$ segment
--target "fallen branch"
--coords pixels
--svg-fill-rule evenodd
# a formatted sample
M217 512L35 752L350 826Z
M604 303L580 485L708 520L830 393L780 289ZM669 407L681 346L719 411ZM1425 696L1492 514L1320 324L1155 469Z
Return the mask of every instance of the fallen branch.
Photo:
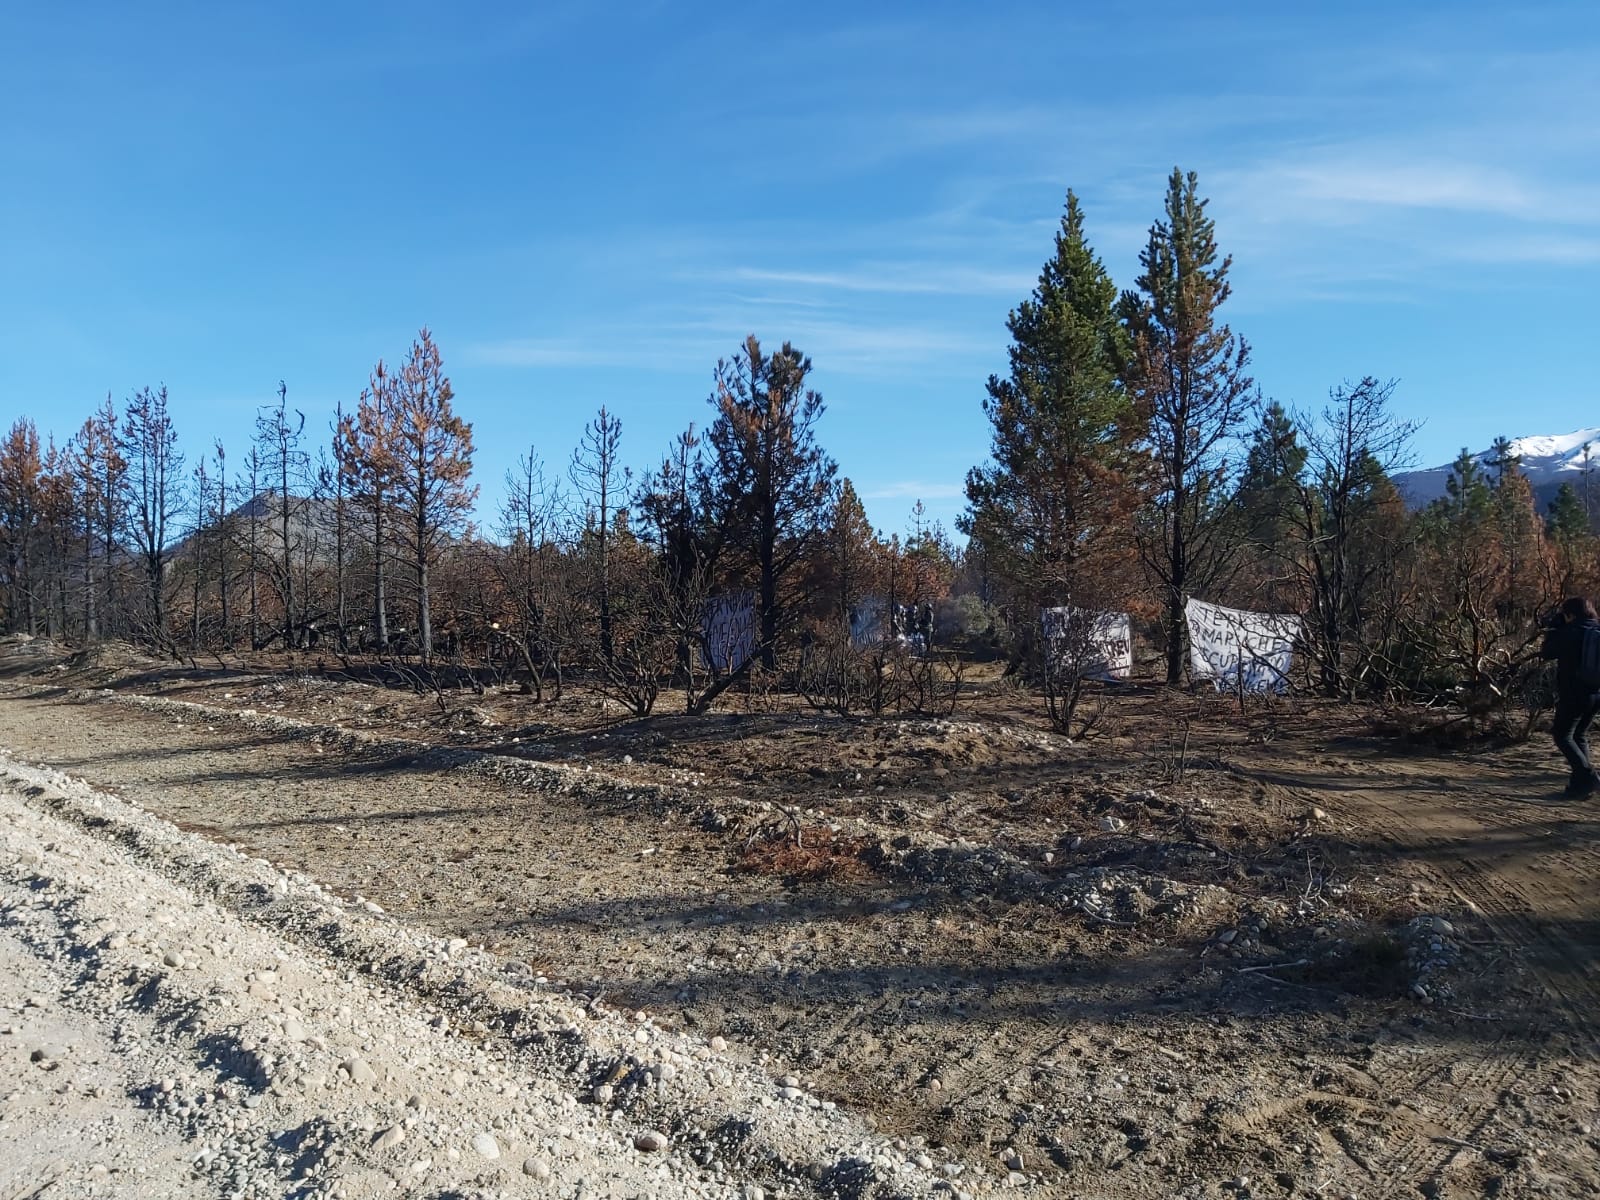
M1310 960L1303 958L1290 962L1270 963L1251 966L1246 966L1237 968L1238 973L1253 973L1286 968L1302 967L1310 965Z
M1498 1015L1474 1013L1465 1010L1444 1008L1439 1010L1449 1015L1472 1020L1496 1022L1503 1021L1503 1017Z

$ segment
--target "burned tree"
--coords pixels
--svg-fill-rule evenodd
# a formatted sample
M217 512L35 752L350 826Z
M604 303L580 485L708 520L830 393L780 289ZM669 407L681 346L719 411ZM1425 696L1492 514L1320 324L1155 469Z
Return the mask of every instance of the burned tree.
M597 608L599 647L602 664L611 665L615 656L612 598L612 562L615 525L626 500L630 474L618 461L621 437L621 421L602 406L595 418L584 429L569 466L569 477L584 508L580 544L592 566L593 587Z
M41 508L43 468L38 432L31 418L18 417L0 445L0 572L0 600L4 606L6 625L15 631L37 633L38 607L33 574L34 541Z
M280 380L276 404L264 407L257 415L255 443L270 476L271 517L277 542L272 560L272 577L282 605L282 635L285 650L293 649L296 644L295 532L293 515L297 493L304 488L307 459L299 444L305 421L304 413L287 409L285 384ZM252 505L259 503L259 498L252 498Z
M825 409L821 395L806 385L812 362L788 343L769 356L752 334L732 359L718 364L710 403L717 414L707 434L708 458L699 475L700 490L718 542L725 550L724 564L748 576L756 589L761 661L767 669L775 668L778 639L792 627L802 609L795 581L824 536L836 465L816 441L815 425Z
M392 448L396 385L381 358L374 368L367 388L361 393L355 413L343 415L337 436L338 464L351 495L367 517L372 559L374 642L379 650L388 649L388 619L385 584L386 524L392 500L396 462Z
M127 403L118 448L128 464L125 481L127 530L143 568L147 595L147 634L156 645L168 646L166 580L171 553L169 540L184 509L183 468L184 458L177 445L177 434L169 412L167 391L164 385L154 389L144 388Z
M104 632L113 632L114 586L114 557L123 520L124 486L127 464L118 445L118 418L109 394L100 410L86 420L73 441L70 452L70 468L73 478L73 492L83 525L81 570L85 635L92 640ZM103 597L96 576L106 584Z
M1237 559L1242 545L1227 519L1236 493L1229 486L1228 450L1251 409L1254 384L1248 373L1249 345L1218 320L1219 309L1229 296L1230 258L1219 258L1213 221L1204 213L1208 202L1198 196L1196 175L1174 169L1169 179L1164 217L1151 227L1135 291L1124 293L1119 304L1129 343L1121 375L1142 423L1153 468L1153 495L1136 526L1141 557L1161 592L1166 638L1166 678L1169 685L1179 684L1184 669L1186 638L1184 606L1188 596L1217 582Z
M433 649L429 570L445 539L462 526L475 500L478 488L469 484L473 449L471 426L453 413L453 389L442 368L442 357L427 328L422 329L398 378L388 422L385 453L391 473L390 486L396 510L396 531L409 556L416 590L419 653L425 664L431 661Z

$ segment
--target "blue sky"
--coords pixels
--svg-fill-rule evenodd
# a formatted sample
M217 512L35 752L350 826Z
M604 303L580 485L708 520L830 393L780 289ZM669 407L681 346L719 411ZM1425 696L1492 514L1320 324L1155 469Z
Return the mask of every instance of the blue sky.
M705 425L713 365L749 332L805 350L829 407L820 432L881 528L902 529L915 499L951 522L966 470L986 453L983 382L1006 362L1005 314L1033 287L1069 186L1080 194L1095 245L1125 287L1173 165L1196 170L1235 272L1228 321L1252 343L1264 393L1314 407L1333 383L1365 374L1399 378L1398 410L1424 422L1416 457L1429 465L1499 434L1558 433L1600 420L1592 358L1600 308L1600 4L1143 4L1130 16L1105 5L553 4L7 5L0 19L0 422L24 413L64 438L102 398L165 381L191 458L220 436L236 455L280 378L319 432L339 399L353 403L377 357L400 358L419 325L431 325L476 438L484 514L498 506L504 470L528 447L561 464L600 403L622 416L626 459L648 469L688 422Z

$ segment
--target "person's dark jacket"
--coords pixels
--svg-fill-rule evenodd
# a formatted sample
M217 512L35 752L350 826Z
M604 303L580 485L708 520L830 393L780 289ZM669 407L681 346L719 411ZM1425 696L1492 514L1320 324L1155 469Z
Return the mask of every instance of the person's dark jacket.
M1547 632L1540 650L1540 658L1556 660L1556 684L1559 699L1571 701L1582 700L1600 694L1579 681L1577 677L1585 630L1600 627L1600 622L1586 620L1569 622L1551 627Z

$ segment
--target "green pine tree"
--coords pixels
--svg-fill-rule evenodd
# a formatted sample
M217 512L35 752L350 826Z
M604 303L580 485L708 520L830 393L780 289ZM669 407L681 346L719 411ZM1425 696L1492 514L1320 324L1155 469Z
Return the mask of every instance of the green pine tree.
M1492 487L1499 487L1509 475L1520 470L1521 457L1514 452L1511 441L1502 435L1494 440L1484 460L1484 465L1494 473L1489 481Z
M812 361L786 341L776 353L765 352L752 334L731 360L718 363L710 403L716 414L706 434L704 460L696 474L701 506L712 524L722 567L755 587L762 666L774 670L779 640L796 629L806 610L806 567L825 535L837 467L816 438L816 424L825 409L822 395L807 385Z
M1263 410L1260 422L1252 435L1239 488L1241 513L1246 534L1253 544L1271 549L1281 547L1287 534L1290 514L1296 499L1296 485L1305 469L1307 453L1292 419L1280 403L1273 401Z
M1565 548L1576 544L1589 534L1589 524L1587 514L1580 496L1571 483L1563 483L1558 490L1556 496L1548 505L1547 529L1552 539Z
M875 586L879 547L866 513L851 480L844 478L837 489L828 518L824 553L827 582L826 591L828 607L841 624L848 624L850 611Z
M1450 468L1451 475L1446 479L1446 495L1435 503L1446 520L1457 526L1475 526L1488 519L1492 506L1492 489L1482 467L1468 449L1463 448Z
M1001 589L1026 610L1072 598L1094 603L1100 590L1114 590L1114 578L1132 558L1128 519L1136 503L1133 409L1117 375L1117 363L1126 355L1125 336L1115 316L1116 287L1086 238L1083 214L1076 195L1069 190L1052 257L1044 264L1035 291L1008 316L1010 374L990 377L984 407L993 429L990 462L969 472L966 487L970 508L958 526L974 540Z
M1185 601L1192 595L1202 594L1224 578L1243 550L1230 518L1237 491L1228 487L1228 453L1251 408L1254 385L1248 373L1249 345L1218 320L1219 308L1228 300L1231 259L1218 256L1214 223L1204 212L1208 202L1199 196L1196 175L1175 169L1169 178L1164 217L1151 227L1134 292L1126 293L1119 304L1132 347L1123 372L1126 385L1148 427L1148 442L1156 478L1153 498L1139 525L1141 557L1163 593L1168 685L1180 683L1186 657Z

